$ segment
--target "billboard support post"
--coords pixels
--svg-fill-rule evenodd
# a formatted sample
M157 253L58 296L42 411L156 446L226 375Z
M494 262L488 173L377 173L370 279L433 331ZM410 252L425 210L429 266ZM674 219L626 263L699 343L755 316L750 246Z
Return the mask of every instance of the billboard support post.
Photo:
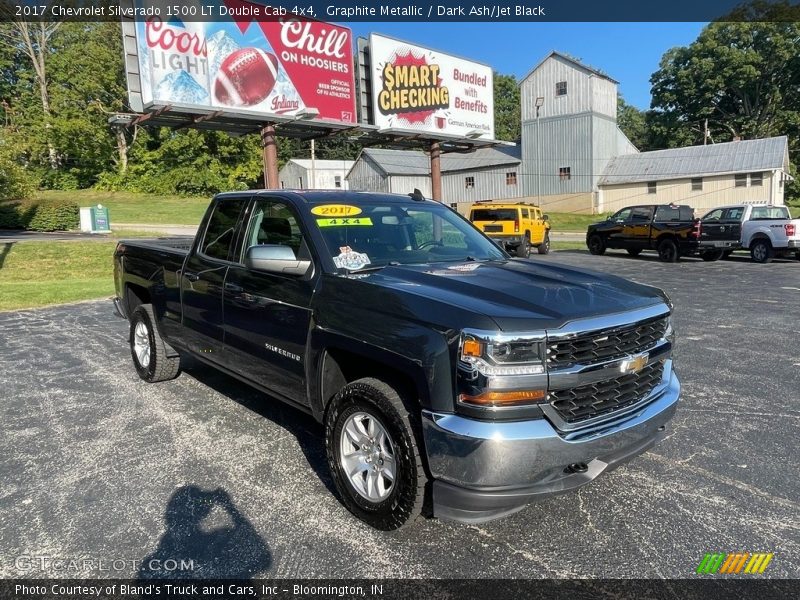
M442 202L442 190L441 167L441 163L440 159L441 153L440 143L436 141L432 141L430 147L430 160L431 172L432 194L432 199L439 202Z
M269 122L261 129L262 153L264 168L264 189L279 189L279 184L278 162L277 151L277 143L274 124Z

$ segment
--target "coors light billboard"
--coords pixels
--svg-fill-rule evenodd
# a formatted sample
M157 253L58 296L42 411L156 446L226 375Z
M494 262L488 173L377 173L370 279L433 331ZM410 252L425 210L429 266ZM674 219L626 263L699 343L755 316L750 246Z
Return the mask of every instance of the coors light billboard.
M155 104L172 104L175 110L189 110L193 107L221 109L226 112L290 116L307 108L319 110L317 118L355 124L355 95L351 31L347 28L289 15L264 22L245 17L250 3L239 0L221 0L222 13L231 15L230 20L222 22L191 22L165 16L152 16L135 24L142 100L145 107ZM136 5L146 7L149 3L140 1Z

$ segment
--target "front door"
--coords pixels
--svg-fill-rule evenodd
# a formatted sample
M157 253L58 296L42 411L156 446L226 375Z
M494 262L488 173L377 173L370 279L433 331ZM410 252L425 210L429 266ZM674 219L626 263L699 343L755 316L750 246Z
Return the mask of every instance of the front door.
M311 317L310 308L314 282L313 269L303 276L277 274L248 270L243 263L247 248L262 244L271 244L289 246L299 259L310 259L306 237L299 219L288 202L279 198L256 197L249 218L240 256L229 269L224 287L225 338L226 343L225 362L227 367L244 375L262 386L290 399L305 401L305 352Z
M203 236L188 259L181 274L182 321L187 344L191 350L208 359L219 363L224 340L223 321L223 291L225 279L230 263L230 254L234 246L237 223L248 198L234 197L216 200Z
M633 207L627 220L623 223L622 237L627 248L636 248L643 249L648 247L649 243L651 224L653 213L653 206L640 206L638 207Z

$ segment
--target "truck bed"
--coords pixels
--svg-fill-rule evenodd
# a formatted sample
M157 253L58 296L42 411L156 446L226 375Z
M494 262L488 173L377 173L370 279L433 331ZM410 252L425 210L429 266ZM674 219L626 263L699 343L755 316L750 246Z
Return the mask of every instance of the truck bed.
M194 239L192 236L181 236L179 237L138 238L120 240L120 243L130 248L134 247L160 251L167 250L178 252L185 256L191 249Z

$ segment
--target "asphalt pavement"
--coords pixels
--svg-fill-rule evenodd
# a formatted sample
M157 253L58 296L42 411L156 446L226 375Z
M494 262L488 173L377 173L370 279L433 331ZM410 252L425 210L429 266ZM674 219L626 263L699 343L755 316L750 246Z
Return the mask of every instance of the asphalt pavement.
M575 493L546 500L505 519L473 526L428 519L411 531L390 534L373 531L352 517L335 498L325 462L321 427L309 417L208 368L186 360L184 373L172 382L148 385L136 377L128 350L126 322L113 316L111 302L101 301L0 314L0 577L98 576L136 577L144 559L192 559L196 575L231 577L499 577L691 577L705 552L775 552L764 577L800 576L798 445L800 370L800 262L792 259L759 266L744 258L708 263L693 259L666 265L647 255L634 259L621 252L598 257L571 250L530 259L610 272L664 288L674 301L678 337L676 362L683 385L683 400L665 440L647 453ZM43 556L83 562L48 562Z

